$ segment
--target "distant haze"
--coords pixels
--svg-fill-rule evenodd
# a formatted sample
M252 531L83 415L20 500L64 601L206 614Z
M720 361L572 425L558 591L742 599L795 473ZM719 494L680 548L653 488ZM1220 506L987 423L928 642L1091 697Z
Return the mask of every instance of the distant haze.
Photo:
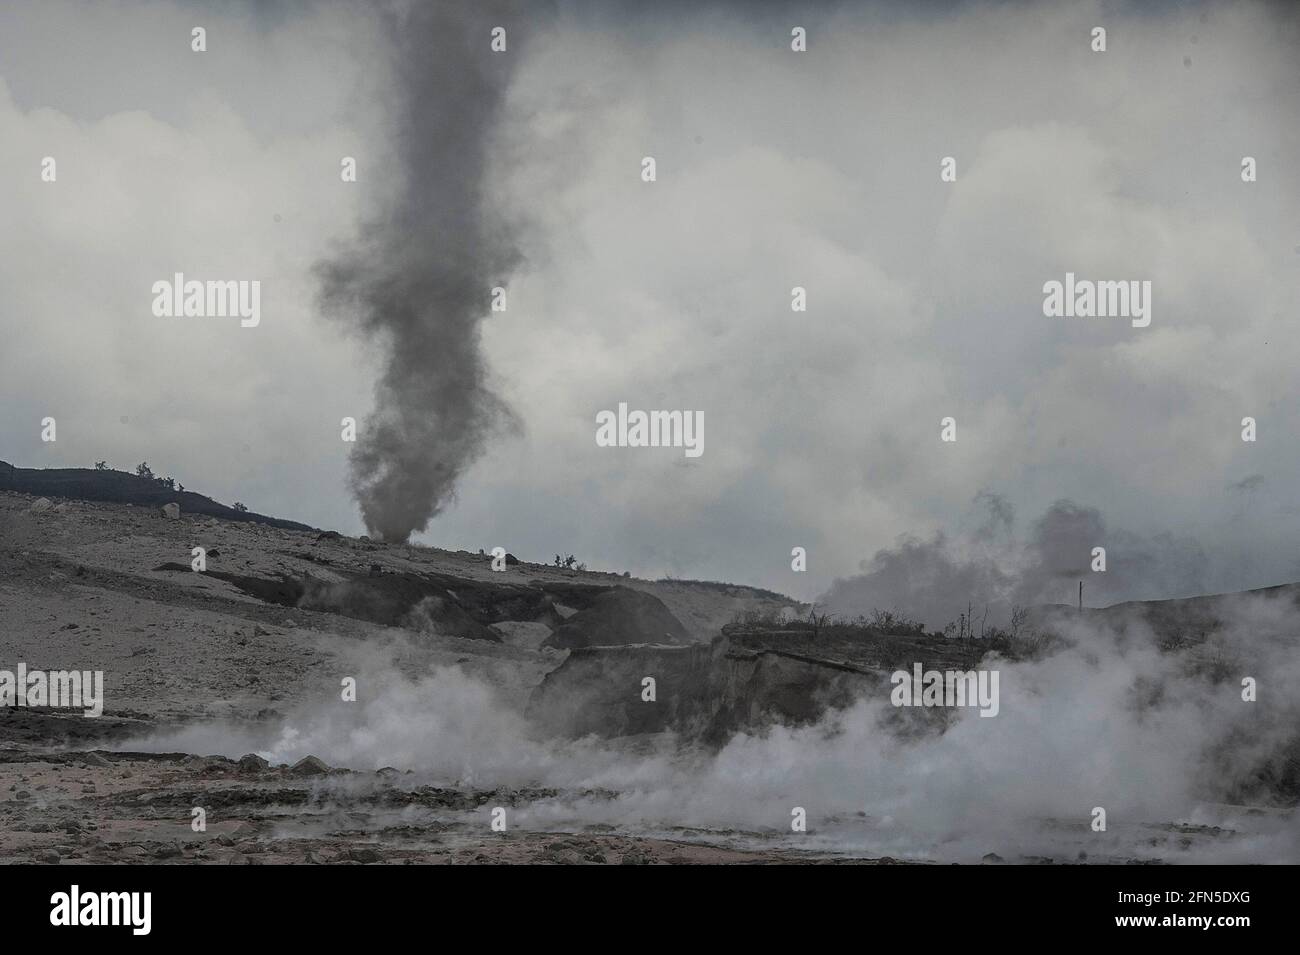
M992 602L1070 601L1082 574L1087 602L1250 588L1296 579L1300 281L1300 63L1300 16L1293 4L916 4L555 6L284 4L46 2L0 8L0 269L1 458L22 466L149 465L218 500L314 525L472 550L502 546L526 560L573 554L594 569L748 582L859 613L873 606L917 606L937 626L979 586ZM261 323L153 316L150 286L178 272L197 279L260 280ZM699 410L709 422L705 450L597 447L595 415L624 401L632 408ZM1072 273L1085 280L1151 281L1151 323L1044 316L1043 284ZM1093 546L1107 547L1107 574L1083 573ZM491 53L489 29L507 27L508 52ZM190 29L203 22L209 52L190 51ZM789 50L793 25L807 28L807 53ZM807 548L808 572L791 571L791 548ZM358 420L356 445L340 440L342 418ZM40 441L43 417L58 419L58 441ZM508 310L490 312L492 287L507 289ZM57 158L57 182L40 180L42 158ZM952 416L958 441L940 442L940 419ZM340 181L345 156L357 159L358 182ZM1096 25L1108 29L1105 54L1089 48ZM807 289L807 312L791 312L793 287ZM1242 157L1256 159L1258 181L1242 182ZM1257 419L1257 442L1240 440L1245 416ZM942 158L955 158L957 181L940 181ZM656 182L640 178L645 156L657 160Z

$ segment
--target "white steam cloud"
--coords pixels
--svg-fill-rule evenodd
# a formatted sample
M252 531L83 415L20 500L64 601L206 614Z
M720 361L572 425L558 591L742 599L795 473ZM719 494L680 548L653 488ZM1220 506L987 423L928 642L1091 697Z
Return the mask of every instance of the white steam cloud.
M279 763L310 755L356 770L409 769L420 783L481 789L551 787L560 795L515 808L515 827L563 830L600 824L679 837L683 828L708 830L716 840L911 858L975 862L989 851L1001 856L1108 859L1158 858L1174 861L1294 861L1300 857L1300 830L1286 805L1288 794L1260 783L1261 769L1293 759L1300 716L1300 662L1293 653L1295 606L1289 597L1234 599L1220 631L1202 644L1169 653L1136 617L1101 625L1078 619L1061 625L1062 648L1037 662L984 661L1001 672L1001 710L993 720L963 710L943 734L903 741L881 727L890 707L887 697L863 699L813 725L737 736L713 752L674 739L557 741L537 738L522 714L520 695L454 666L412 676L397 647L378 654L369 646L357 680L364 691L356 704L321 703L259 733L210 723L127 747L240 755L252 749ZM790 812L798 805L808 812L809 835L790 835ZM1214 838L1184 838L1176 826L1232 829ZM1242 701L1240 676L1259 679L1259 702ZM1096 806L1107 809L1108 831L1092 833L1088 824Z

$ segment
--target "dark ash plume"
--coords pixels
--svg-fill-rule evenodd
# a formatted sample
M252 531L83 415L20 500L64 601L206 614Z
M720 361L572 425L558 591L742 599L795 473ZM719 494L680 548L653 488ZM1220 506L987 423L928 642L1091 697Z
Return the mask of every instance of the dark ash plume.
M514 244L486 222L483 190L490 138L518 50L508 3L419 3L386 9L396 83L393 123L399 185L393 205L367 223L358 245L317 265L322 311L349 324L360 336L385 350L385 366L375 389L375 411L360 430L350 459L352 487L369 533L388 541L403 541L426 526L452 499L458 478L483 451L494 430L516 423L509 407L489 389L479 338L479 322L490 309L490 293L519 262ZM507 27L508 51L491 52L491 30L497 26Z
M816 604L827 611L843 617L870 614L874 609L898 611L937 630L970 609L978 624L1005 625L1013 607L1056 603L1073 604L1079 579L1085 582L1086 605L1097 607L1128 600L1197 595L1205 590L1206 555L1194 540L1163 534L1147 537L1120 529L1109 529L1100 511L1065 500L1056 501L1030 525L1027 538L1014 537L1014 509L999 495L980 493L974 503L988 514L973 533L957 538L938 533L928 541L908 536L863 562L861 574L836 580ZM1105 546L1108 566L1104 574L1091 571L1092 548Z

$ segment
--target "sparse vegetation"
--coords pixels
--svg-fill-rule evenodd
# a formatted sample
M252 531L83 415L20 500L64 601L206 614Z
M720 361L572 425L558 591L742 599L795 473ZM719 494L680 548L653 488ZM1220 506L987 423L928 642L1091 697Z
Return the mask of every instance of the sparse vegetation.
M241 502L235 502L232 506L233 509L240 512L248 512L248 507Z
M892 610L882 610L878 608L873 610L870 616L866 618L857 618L871 628L890 635L924 635L926 632L922 623Z
M142 462L135 468L135 474L142 479L153 481L170 490L176 490L178 486L174 478L170 476L165 477L157 476L146 462ZM108 470L106 462L98 462L95 466L97 470ZM179 490L184 490L182 485Z
M1049 652L1060 644L1059 638L1052 634L1031 627L1028 607L1014 606L1012 610L1007 628L985 626L982 619L979 637L971 635L969 610L965 616L967 620L950 623L945 630L945 635L955 639L978 640L991 651L997 652L1010 659L1037 659ZM960 632L964 625L967 634L964 638L953 634Z
M766 610L746 609L737 611L732 618L731 625L749 628L777 629L790 624L789 620L774 610ZM797 621L796 626L803 627L803 621Z
M96 470L108 470L108 466L106 461L97 461L94 466Z
M951 639L966 640L976 639L973 623L975 616L973 605L968 602L968 607L966 611L960 614L958 620L950 622L944 629L943 634ZM986 603L981 620L979 638L983 639L989 632L987 625L988 607Z
M564 558L556 554L552 565L558 568L573 569L584 573L587 569L587 564L578 562L575 557L571 554Z
M811 626L814 638L818 635L827 624L831 616L827 613L817 614L815 604L810 607L810 613L808 622Z
M1007 629L986 625L986 612L980 615L981 623L977 636L972 631L970 622L973 616L969 609L940 633L927 631L922 623L896 611L875 609L870 614L848 619L837 619L826 613L818 613L814 604L806 617L793 619L779 611L744 610L735 614L730 625L752 630L792 631L809 632L815 637L822 635L870 640L886 637L916 638L933 640L945 638L963 644L973 652L996 652L1012 660L1038 659L1057 648L1061 642L1056 635L1030 627L1028 608L1014 606Z

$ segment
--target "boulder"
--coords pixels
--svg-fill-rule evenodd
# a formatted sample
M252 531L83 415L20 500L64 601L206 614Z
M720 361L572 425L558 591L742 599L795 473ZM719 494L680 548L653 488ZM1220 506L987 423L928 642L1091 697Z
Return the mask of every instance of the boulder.
M160 512L163 517L169 519L179 519L181 513L179 504L174 502L170 502L165 504L160 508Z
M42 513L50 510L53 506L52 502L47 498L41 497L32 504L28 509L29 513Z
M589 735L620 736L676 730L686 735L703 735L709 715L707 710L711 663L711 648L703 645L679 646L636 645L617 647L582 647L571 650L563 664L549 673L534 692L527 707L527 718L550 735L576 737ZM645 677L654 677L657 689L654 701L644 699Z
M689 633L658 597L643 591L616 585L597 597L590 606L567 618L542 645L560 649L570 649L593 646L622 646L638 644L661 644L680 645L692 642Z
M328 765L313 755L309 755L300 760L291 767L290 774L297 776L311 776L327 774L329 770Z
M889 636L866 629L842 634L817 633L810 629L770 630L728 626L711 644L602 646L574 647L561 665L549 672L530 697L528 718L550 735L577 737L588 735L617 736L670 731L711 744L722 742L736 732L758 732L773 724L796 726L814 724L830 709L842 709L863 698L889 699L892 673L907 661L920 661L925 669L964 670L976 667L985 650L937 636ZM954 714L949 708L886 708L880 726L905 737L941 731ZM655 679L655 698L649 701L643 693L646 676Z

